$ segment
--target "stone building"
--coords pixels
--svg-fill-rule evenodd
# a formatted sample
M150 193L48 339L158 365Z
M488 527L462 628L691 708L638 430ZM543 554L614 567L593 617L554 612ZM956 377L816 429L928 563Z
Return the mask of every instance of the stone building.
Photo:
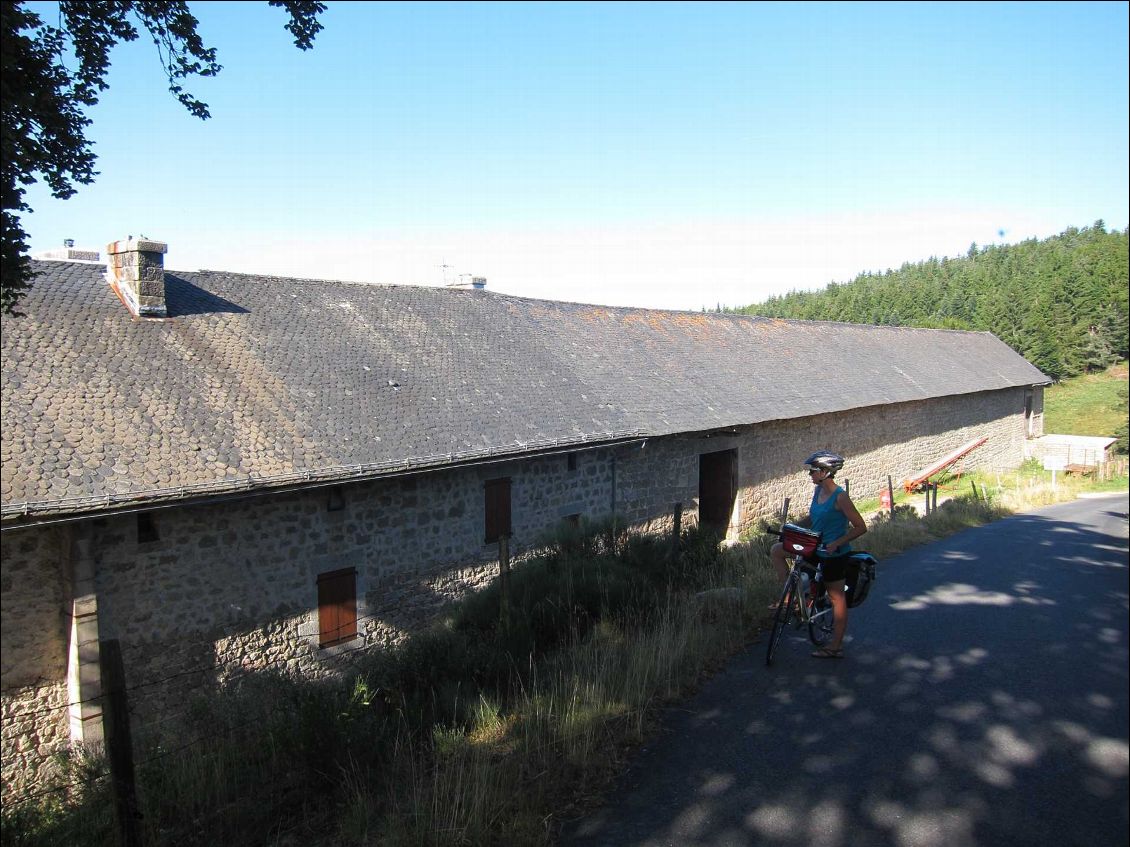
M664 526L678 502L688 519L713 523L733 538L779 508L784 496L805 504L811 487L798 464L814 449L845 453L853 492L866 496L974 438L988 437L969 462L1005 468L1021 462L1026 439L1041 434L1043 374L990 334L809 322L547 302L493 293L479 285L460 290L164 270L160 242L130 240L109 245L110 263L41 261L21 318L2 318L2 684L4 793L22 791L39 779L53 749L101 740L99 643L118 639L138 721L192 684L267 665L315 675L334 671L351 650L392 642L432 617L443 602L484 584L497 569L498 535L507 534L517 555L561 522L613 516L640 528Z

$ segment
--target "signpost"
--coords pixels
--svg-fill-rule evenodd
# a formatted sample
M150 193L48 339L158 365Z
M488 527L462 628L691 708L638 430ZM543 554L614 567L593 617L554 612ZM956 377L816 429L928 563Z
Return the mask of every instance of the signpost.
M1043 469L1052 471L1052 487L1054 491L1056 487L1056 472L1065 469L1067 465L1067 458L1055 455L1045 455L1043 459Z

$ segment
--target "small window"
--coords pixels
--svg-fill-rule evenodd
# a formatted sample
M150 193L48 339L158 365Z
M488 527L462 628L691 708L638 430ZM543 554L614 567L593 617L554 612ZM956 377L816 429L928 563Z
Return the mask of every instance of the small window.
M569 453L567 456L567 469L570 471L576 471L578 466L578 455L575 453Z
M509 536L511 532L511 480L507 478L486 481L485 486L485 543L494 543L503 535Z
M159 535L154 516L150 513L145 512L137 513L137 540L138 544L155 542L159 540Z
M353 567L322 574L317 577L319 631L320 635L319 642L320 647L328 647L356 638L357 630L356 572Z
M329 487L327 499L327 511L333 512L343 510L345 506L344 490L343 486L338 485Z

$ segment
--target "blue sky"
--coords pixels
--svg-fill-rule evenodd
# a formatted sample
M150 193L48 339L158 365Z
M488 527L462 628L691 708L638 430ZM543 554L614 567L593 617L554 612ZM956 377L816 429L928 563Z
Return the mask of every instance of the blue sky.
M261 2L194 2L203 39L219 50L222 74L186 86L211 106L212 120L193 119L170 95L148 38L115 48L108 92L90 114L100 177L68 201L54 200L38 185L28 193L35 212L24 219L34 251L55 248L66 236L94 249L133 233L168 241L167 266L433 286L464 272L487 277L492 290L533 297L681 309L745 304L796 288L811 288L928 257L963 254L971 243L1010 243L1104 220L1110 229L1128 225L1128 7L1127 3L783 4L733 3L330 3L313 50L303 53L289 42L284 13ZM51 4L31 4L52 20Z

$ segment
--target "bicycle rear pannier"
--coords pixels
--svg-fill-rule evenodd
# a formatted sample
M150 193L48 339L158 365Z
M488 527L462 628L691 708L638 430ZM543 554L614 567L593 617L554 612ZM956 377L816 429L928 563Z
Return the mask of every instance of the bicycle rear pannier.
M876 578L876 567L877 561L871 554L864 552L850 553L845 576L845 592L849 608L853 608L862 604L867 597L872 585Z
M781 539L786 555L807 557L813 554L821 542L821 534L789 523L782 526Z

